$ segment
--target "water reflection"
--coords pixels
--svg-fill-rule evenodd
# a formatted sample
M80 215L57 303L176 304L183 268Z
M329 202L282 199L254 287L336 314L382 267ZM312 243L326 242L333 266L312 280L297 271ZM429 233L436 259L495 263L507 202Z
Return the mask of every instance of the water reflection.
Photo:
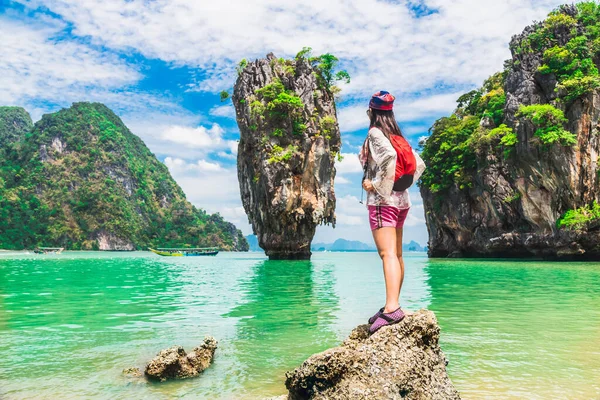
M0 256L0 396L12 399L44 398L79 399L165 398L256 399L284 393L284 372L297 366L310 355L339 344L357 324L363 323L386 299L381 263L376 253L316 253L311 262L265 261L262 254L223 253L216 257L162 258L148 254L69 253L54 258L25 256ZM421 255L407 254L402 306L412 310L427 306L436 312L442 328L442 347L450 357L450 374L465 398L600 398L600 272L599 265L447 260L431 261ZM136 384L120 376L123 367L141 366L161 349L177 343L189 349L199 344L206 333L220 340L214 363L200 378L159 385Z
M321 351L335 344L337 339L332 326L332 317L338 307L338 299L334 290L335 280L331 265L317 267L308 261L270 261L266 260L256 264L252 278L241 284L240 288L246 295L245 302L234 308L227 316L238 318L236 339L234 344L236 356L244 372L238 378L244 381L243 386L252 391L254 386L252 382L259 382L261 387L271 385L281 391L284 372L298 365L311 354ZM264 387L261 393L265 393Z
M99 326L105 328L120 325L119 316L124 315L147 316L171 311L173 308L170 302L160 301L161 296L169 295L177 285L173 285L175 271L163 268L162 264L150 259L132 259L126 260L121 259L105 260L99 265L93 260L55 259L44 262L30 263L15 260L16 265L0 268L0 290L6 297L5 307L12 311L7 325L12 330L19 329L35 328L42 325L50 328L62 325L76 325L91 330ZM145 301L151 298L156 300L153 305Z
M155 321L173 312L177 307L170 299L176 296L180 287L177 283L178 270L166 267L157 261L149 258L97 256L88 259L85 254L67 255L49 258L38 258L34 261L25 258L5 259L0 260L0 294L4 300L0 305L2 318L0 352L2 356L3 374L10 376L13 389L18 390L20 379L30 382L34 378L38 393L55 389L57 380L39 378L49 376L60 379L89 376L87 384L98 379L99 371L119 369L119 364L114 361L124 353L125 348L135 349L136 345L153 340L156 336ZM136 363L133 355L130 363Z
M451 359L449 370L455 383L466 397L477 397L560 398L591 398L600 394L600 385L593 386L590 382L600 382L600 308L600 271L593 264L465 260L433 260L428 263L429 281L432 297L430 308L436 312L442 328L442 346Z

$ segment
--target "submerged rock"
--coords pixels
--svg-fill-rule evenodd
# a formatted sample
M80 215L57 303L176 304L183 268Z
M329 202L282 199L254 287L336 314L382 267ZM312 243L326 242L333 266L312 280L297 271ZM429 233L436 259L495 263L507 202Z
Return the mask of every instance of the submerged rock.
M440 329L433 311L421 310L413 314L409 314L401 323L382 328L373 335L369 334L368 325L361 325L354 329L347 340L340 346L312 356L297 369L286 374L286 386L289 391L289 400L310 399L407 399L413 400L438 399L460 399L459 394L452 384L446 372L447 361L439 345Z
M135 367L131 367L123 370L122 373L125 376L131 378L138 378L143 376L143 374L140 368Z
M209 367L212 362L217 345L217 341L212 337L206 337L201 345L193 349L189 354L180 346L175 346L161 351L157 355L147 366L145 370L145 374L149 379L154 380L163 381L175 379L183 379L197 376L207 368Z
M339 153L341 144L333 93L328 85L324 83L319 70L303 57L292 60L277 59L272 53L265 58L248 63L241 70L234 88L233 101L240 133L238 152L238 176L242 202L260 245L271 259L309 259L311 254L310 247L317 224L335 224L334 163Z

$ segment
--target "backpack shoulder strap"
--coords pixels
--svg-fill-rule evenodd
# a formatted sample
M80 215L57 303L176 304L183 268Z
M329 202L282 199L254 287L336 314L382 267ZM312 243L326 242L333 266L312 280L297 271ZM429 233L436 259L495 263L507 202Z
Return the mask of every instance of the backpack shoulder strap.
M367 137L363 145L366 145L366 156L365 163L363 167L363 176L362 181L364 182L365 179L367 179L370 154L370 150L369 135L367 135Z

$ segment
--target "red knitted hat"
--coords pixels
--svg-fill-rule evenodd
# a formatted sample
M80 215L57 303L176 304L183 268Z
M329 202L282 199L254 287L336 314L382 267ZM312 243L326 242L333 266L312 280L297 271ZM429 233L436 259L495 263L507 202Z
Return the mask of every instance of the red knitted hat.
M395 97L386 91L379 91L373 95L370 101L369 106L371 108L381 110L392 110Z

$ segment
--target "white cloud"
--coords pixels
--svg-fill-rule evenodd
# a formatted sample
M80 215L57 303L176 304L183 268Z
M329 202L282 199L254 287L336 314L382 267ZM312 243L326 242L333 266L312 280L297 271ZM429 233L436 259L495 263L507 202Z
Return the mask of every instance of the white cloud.
M425 225L424 212L424 208L422 204L418 205L413 204L405 221L405 227L416 227Z
M217 153L217 157L227 159L234 160L236 159L236 155L231 153L227 153L223 151L221 151ZM235 149L237 154L237 146Z
M423 133L427 133L430 128L430 125L420 125L408 126L399 121L402 132L405 136L412 136L416 134Z
M395 114L400 121L414 121L424 117L440 114L447 114L456 108L456 100L463 92L459 92L457 93L453 93L429 96L430 97L422 97L413 101L400 99L399 104L395 106Z
M217 171L221 171L223 168L217 163L213 163L203 160L199 160L196 165L197 165L197 168L203 171L210 171L214 172Z
M365 219L363 215L363 217L357 216L353 216L341 213L337 213L336 216L336 220L337 224L341 225L360 226L365 224Z
M242 230L245 235L251 234L252 230L251 226L248 221L248 219L243 206L239 205L241 206L223 207L218 211L226 220L234 223L238 228Z
M214 124L209 128L202 126L196 128L192 128L183 126L172 126L170 127L162 133L162 138L166 140L198 148L212 148L222 144L222 136L224 132L222 128L217 124Z
M119 89L137 82L141 77L139 72L116 57L106 53L99 52L86 45L71 41L52 39L56 34L64 28L62 24L50 18L45 18L43 27L40 22L27 24L0 16L0 36L2 40L2 62L0 62L0 102L4 104L14 104L25 105L32 101L41 99L64 104L66 99L84 100L94 96L90 92L102 92L104 97L111 90Z
M216 172L223 171L223 167L217 163L213 163L205 160L199 160L195 163L188 163L184 160L178 158L166 157L164 162L172 173L180 175L183 174L188 174L191 172Z
M336 202L336 227L326 226L318 226L313 242L319 242L330 243L341 237L350 240L359 240L368 243L372 243L372 237L368 220L368 212L366 206L360 203L360 199L353 195L338 195Z
M335 183L338 184L348 184L352 182L348 179L342 176L336 176L335 179Z
M234 141L232 140L227 142L229 150L230 150L232 154L237 155L238 151L238 141Z
M415 98L408 98L397 97L394 106L394 113L400 124L404 122L416 121L426 117L437 117L443 115L447 115L456 108L456 99L463 93L452 93L448 94L439 94L425 97ZM366 133L369 125L369 121L366 112L368 105L368 101L363 105L356 105L343 108L338 112L338 117L341 129L349 132L363 129Z
M273 0L234 0L219 3L193 2L186 0L161 0L150 2L119 0L100 2L93 0L20 0L30 6L46 6L72 23L74 34L88 37L111 48L124 50L135 49L150 58L157 58L180 65L199 66L205 71L198 77L197 87L203 90L218 91L230 86L234 78L234 64L242 58L252 58L273 50L278 56L291 56L305 45L311 45L317 53L330 51L340 57L353 76L352 82L345 91L346 95L363 97L382 87L400 95L433 89L436 85L476 85L501 67L503 60L508 57L507 44L509 38L536 19L541 19L563 0L458 0L454 1L424 0L423 5L436 10L433 14L417 18L409 8L410 2L389 2L370 0L327 1L307 0L284 2Z
M346 224L353 225L357 225L357 217L361 218L363 224L366 223L366 216L367 210L364 204L361 204L359 199L355 196L349 195L341 197L336 200L336 216L338 217L338 224L342 225ZM339 218L340 216L343 218Z
M233 219L234 218L246 218L246 214L244 209L242 205L237 207L224 207L221 213L223 216L227 216Z
M335 166L337 173L341 174L350 173L354 173L363 172L363 170L358 157L358 154L354 153L342 153L342 161L336 161Z
M238 142L234 140L227 140L223 139L223 135L224 131L222 127L215 123L209 128L202 126L195 127L176 125L166 126L162 128L157 139L163 142L171 143L167 148L166 154L171 155L181 153L200 155L205 155L211 153L219 154L217 153L230 154L232 158L237 152ZM165 151L164 147L161 152Z
M366 111L368 108L368 102L363 105L346 106L346 107L339 109L337 113L339 125L342 132L352 132L360 129L364 130L365 138L369 127L369 120Z
M224 117L228 118L235 119L235 110L233 106L234 105L224 105L222 106L216 106L212 108L209 112L210 116Z

